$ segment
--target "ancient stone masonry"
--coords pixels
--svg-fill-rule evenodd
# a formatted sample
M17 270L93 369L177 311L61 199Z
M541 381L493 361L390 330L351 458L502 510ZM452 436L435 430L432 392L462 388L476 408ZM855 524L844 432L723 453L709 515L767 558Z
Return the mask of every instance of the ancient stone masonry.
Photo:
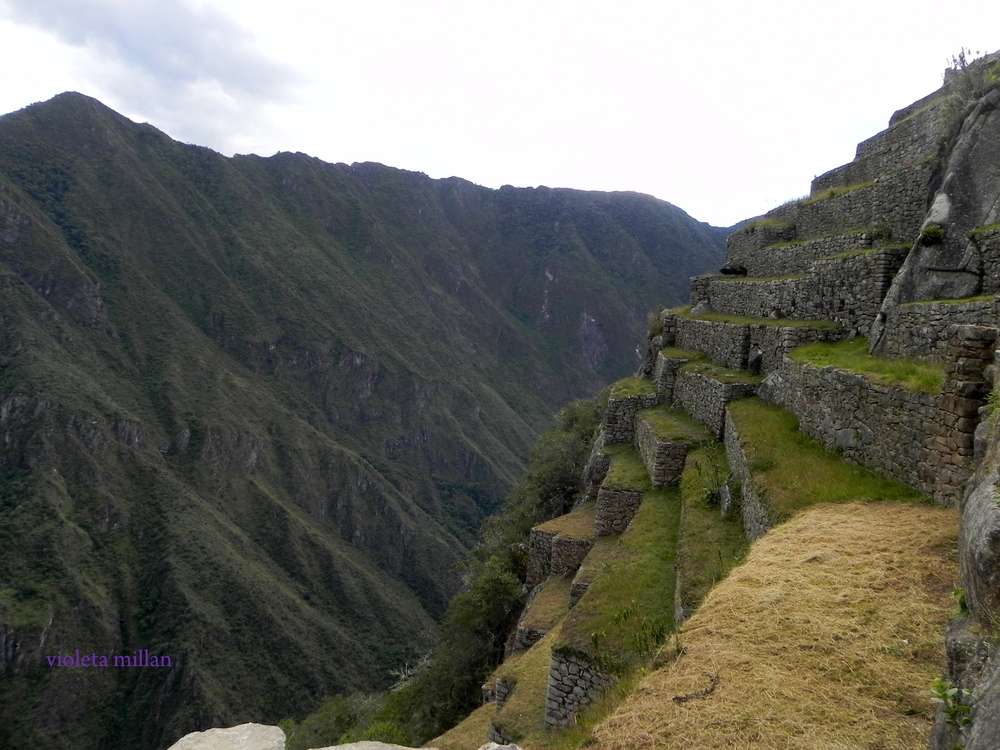
M663 401L668 402L672 400L674 387L678 370L682 366L691 360L690 358L672 357L665 356L662 351L657 353L655 365L652 371L652 377L657 393Z
M748 269L748 277L778 277L794 274L805 274L810 272L815 261L833 256L872 250L883 237L877 230L867 228L819 238L783 242L777 245L758 248L748 245L737 243L731 247L727 259L737 260ZM696 304L694 300L695 290L692 286L692 305Z
M646 466L654 490L679 481L685 462L689 447L689 443L668 441L657 437L652 427L640 414L636 421L635 443L637 451Z
M602 487L598 495L595 519L595 531L598 538L610 535L623 533L634 517L642 500L642 493L635 491L609 489Z
M629 396L622 398L609 398L603 431L603 439L606 444L625 443L631 443L634 437L635 421L635 411L656 406L660 401L660 397L655 393L645 395Z
M611 678L603 674L586 658L581 655L554 651L550 668L544 720L546 729L572 725L578 713L597 701L602 693L612 682Z
M724 443L731 474L727 482L727 492L733 492L733 483L739 484L740 496L740 506L745 534L748 540L754 540L764 535L773 526L766 508L758 494L753 482L746 455L735 423L727 411ZM731 501L722 504L723 513L729 512Z
M558 534L553 540L551 546L551 554L549 572L551 576L564 575L575 572L580 566L593 545L592 541L574 538Z
M970 472L978 410L983 404L982 371L992 358L997 330L971 326L954 326L951 333L949 378L942 393L935 396L876 384L861 376L829 367L821 369L788 359L763 384L758 395L790 410L799 418L802 430L831 449L840 449L846 458L917 489L942 503L957 504Z
M827 190L873 181L885 174L901 170L937 155L946 124L946 109L942 106L945 102L939 99L936 103L924 100L897 112L890 122L890 128L862 142L857 146L855 161L830 171L812 180L811 195L820 194Z
M702 352L715 362L731 369L746 369L749 347L749 330L747 325L694 319L695 318L677 317L676 347Z
M880 308L893 276L901 265L906 254L906 248L889 247L857 252L848 256L824 258L810 262L808 275L793 278L762 280L752 278L728 279L717 275L697 278L698 298L692 292L692 304L704 304L713 311L736 316L763 318L771 317L798 320L829 320L842 324L845 333L866 335Z
M1000 300L994 299L956 303L941 302L911 303L892 307L887 310L885 331L878 345L878 353L890 357L915 357L944 363L947 357L949 329L953 324L994 325L1000 321Z
M706 425L718 439L722 437L724 426L726 404L730 401L751 396L756 392L757 385L748 383L725 383L708 376L693 372L681 371L674 389L674 403L692 417Z
M982 283L981 294L1000 294L1000 224L988 230L979 232L973 231L970 235L970 241L979 253L982 270Z
M585 490L577 505L581 505L589 500L596 500L601 484L604 480L610 467L611 456L603 452L605 444L604 431L602 430L596 438L581 478Z
M534 528L529 533L529 550L526 584L530 589L542 583L549 576L552 547L552 542L555 537L555 533Z

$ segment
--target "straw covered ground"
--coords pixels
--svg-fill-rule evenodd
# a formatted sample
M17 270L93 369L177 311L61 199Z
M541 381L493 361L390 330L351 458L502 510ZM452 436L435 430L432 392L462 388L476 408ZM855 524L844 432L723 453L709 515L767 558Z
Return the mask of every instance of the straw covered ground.
M810 507L754 544L746 561L712 591L679 635L681 655L645 678L618 710L595 729L595 746L603 748L740 748L852 750L926 747L933 709L926 690L943 667L942 634L953 605L951 592L956 583L957 513L951 510L925 505L851 503Z

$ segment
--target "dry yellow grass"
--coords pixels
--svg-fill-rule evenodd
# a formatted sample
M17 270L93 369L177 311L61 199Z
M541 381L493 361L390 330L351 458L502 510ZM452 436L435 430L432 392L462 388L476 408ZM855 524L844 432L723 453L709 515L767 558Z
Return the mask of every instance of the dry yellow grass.
M591 540L595 538L594 522L596 507L596 501L591 501L584 504L568 513L537 526L539 530L548 531L578 539Z
M682 656L648 676L614 714L595 729L595 746L602 748L741 748L851 750L926 747L932 712L927 692L931 679L941 672L943 657L942 635L952 604L950 593L956 581L957 512L923 505L851 504L810 507L754 544L746 562L714 589L680 634ZM710 695L676 703L675 697L692 695L710 686L710 675L718 675L718 685Z

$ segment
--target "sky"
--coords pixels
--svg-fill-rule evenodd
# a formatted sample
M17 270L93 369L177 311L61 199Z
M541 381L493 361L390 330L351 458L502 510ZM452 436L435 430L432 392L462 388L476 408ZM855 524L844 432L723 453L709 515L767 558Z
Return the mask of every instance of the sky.
M857 143L885 128L892 113L940 87L943 69L962 48L985 53L1000 50L1000 3L992 0L941 2L877 0L717 2L542 0L491 3L472 0L326 0L0 0L0 114L70 91L88 94L135 121L150 123L177 140L209 147L224 154L301 151L330 162L374 161L438 178L457 176L494 189L505 184L648 193L677 205L699 220L726 227L808 193L811 178L852 160Z

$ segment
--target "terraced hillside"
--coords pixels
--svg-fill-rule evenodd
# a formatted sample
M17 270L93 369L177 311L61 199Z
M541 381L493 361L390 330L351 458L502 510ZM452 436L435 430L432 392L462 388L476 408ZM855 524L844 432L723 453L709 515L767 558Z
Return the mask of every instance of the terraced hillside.
M1000 368L999 264L1000 57L994 56L955 73L941 90L894 115L887 130L860 144L854 161L813 180L811 195L752 220L730 236L723 272L692 279L690 306L661 311L638 375L616 384L584 478L586 487L573 514L532 531L529 585L539 585L513 642L519 651L484 686L486 705L436 743L457 748L483 729L496 741L517 740L527 747L883 747L989 747L998 727L995 643L998 441L986 402ZM593 545L574 571L559 563L568 544L591 545L578 530L594 508ZM963 555L962 584L972 588L972 619L955 621L951 592L959 583L956 549ZM947 684L979 691L942 693L937 715L927 689L944 668L944 627L948 626ZM646 579L627 567L645 539L657 539ZM695 435L694 419L724 446ZM962 546L957 525L965 496Z

